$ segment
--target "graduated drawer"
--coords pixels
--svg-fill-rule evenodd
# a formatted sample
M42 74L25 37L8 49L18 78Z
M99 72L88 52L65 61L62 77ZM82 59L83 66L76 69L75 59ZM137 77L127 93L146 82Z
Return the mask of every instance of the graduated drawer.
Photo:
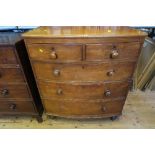
M65 116L75 116L79 117L86 116L86 117L91 116L95 116L110 115L121 114L123 107L125 101L120 99L121 100L102 101L104 100L60 100L57 99L53 100L43 100L44 105L46 112L47 113L52 115Z
M24 99L30 98L30 93L29 95L28 89L26 84L17 84L19 85L13 84L0 84L0 98L26 98Z
M31 59L35 59L45 61L81 61L82 57L82 47L81 45L69 44L65 45L67 44L30 44L32 45L28 45L29 53L29 55Z
M112 60L119 59L123 60L126 59L133 60L137 60L139 54L140 44L139 42L133 42L129 43L122 43L114 44L116 43L100 44L87 44L86 47L86 60L91 61L100 61L108 59Z
M84 64L86 65L78 64L53 64L47 63L35 62L33 64L37 79L49 80L60 81L95 81L114 80L124 80L131 78L134 69L135 63L133 62L126 62L122 63L120 62L110 63L90 64Z
M15 68L17 67L13 68L14 67L10 68L1 68L0 66L0 82L24 82L24 78L22 72L20 68Z
M14 101L0 100L0 113L16 113L14 114L19 113L34 113L35 111L33 104L33 102L31 101Z
M124 97L126 96L128 91L129 83L125 81L126 82L115 82L109 83L111 82L93 83L60 83L46 82L38 81L38 86L39 84L40 91L42 98L48 98L71 99L76 99L74 98L81 99L107 99L111 98Z
M13 47L11 47L5 46L7 47L3 46L0 46L0 64L17 64L17 62L18 64L17 59L15 55L15 51Z

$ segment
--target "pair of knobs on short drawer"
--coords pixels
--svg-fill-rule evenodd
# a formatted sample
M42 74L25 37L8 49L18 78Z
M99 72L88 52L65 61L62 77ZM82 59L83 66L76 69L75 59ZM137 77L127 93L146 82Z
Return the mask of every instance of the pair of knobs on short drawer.
M115 48L114 48L111 53L110 56L113 60L114 59L118 57L119 55L118 50ZM57 59L58 57L58 55L56 53L54 48L52 48L52 52L50 54L51 59Z

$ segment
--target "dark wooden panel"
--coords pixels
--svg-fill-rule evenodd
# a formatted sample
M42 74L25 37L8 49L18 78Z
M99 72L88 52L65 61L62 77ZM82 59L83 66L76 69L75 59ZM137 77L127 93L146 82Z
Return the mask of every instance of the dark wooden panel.
M17 60L14 52L15 49L13 47L5 46L0 46L0 64L17 64Z
M20 68L4 68L0 67L0 82L25 82L22 72Z
M13 114L19 113L23 113L21 112L26 113L35 113L35 112L32 101L12 101L0 100L0 112L5 113L5 112L8 113L8 112L11 113L15 113Z
M42 98L63 99L73 99L77 98L82 99L107 99L121 97L126 97L128 90L129 84L127 81L121 82L115 82L109 83L111 82L93 83L87 83L89 82L83 83L64 83L46 82L38 81L38 83L40 90Z
M43 112L43 107L40 97L38 89L36 83L33 73L28 55L24 41L25 40L22 40L16 43L17 54L21 63L22 68L24 72L24 74L26 78L29 88L29 92L30 92L32 97L34 101L35 102L33 102L37 111L37 114L41 116L42 116Z
M0 84L0 98L7 98L5 99L10 98L26 98L24 99L30 98L30 94L28 92L27 85L25 84Z

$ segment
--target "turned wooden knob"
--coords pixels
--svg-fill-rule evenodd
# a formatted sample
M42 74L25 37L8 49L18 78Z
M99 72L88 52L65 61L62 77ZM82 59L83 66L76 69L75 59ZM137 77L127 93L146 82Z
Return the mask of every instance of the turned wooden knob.
M62 89L58 89L57 92L58 96L59 95L63 94L63 90Z
M3 89L1 92L2 95L5 96L9 94L9 90L7 89Z
M113 76L114 75L114 71L113 70L108 72L107 73L108 76Z
M52 51L50 54L51 59L57 59L57 55L55 51Z
M112 49L111 56L112 60L113 59L117 58L119 54L118 51L119 50L114 49L113 51Z
M56 69L55 69L53 73L55 77L56 76L59 76L60 74L60 70Z
M108 96L106 97L111 96L111 94L110 90L106 90L104 94L106 95L104 96Z
M102 106L101 110L103 111L101 112L106 112L106 107L104 106Z
M12 110L15 110L16 108L16 104L11 104L9 108Z

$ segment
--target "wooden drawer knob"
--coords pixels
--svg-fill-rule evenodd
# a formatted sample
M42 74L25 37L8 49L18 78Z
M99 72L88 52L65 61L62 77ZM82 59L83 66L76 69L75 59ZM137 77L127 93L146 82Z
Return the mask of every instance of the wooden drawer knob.
M101 112L106 112L106 110L107 110L105 106L102 106L101 110L103 111Z
M53 73L55 77L56 76L60 76L60 70L56 69L55 69Z
M62 95L63 94L63 90L62 89L58 89L57 92L58 95Z
M108 96L106 97L111 96L111 94L110 90L106 90L104 94L106 95L104 96Z
M114 71L114 70L107 72L108 77L109 76L113 76L115 72Z
M51 59L57 59L57 55L55 51L52 51L50 54Z
M11 104L9 108L12 110L15 110L17 106L15 105L17 104L12 103L14 104Z
M114 49L113 51L112 49L111 56L112 60L113 59L117 58L119 54L118 51L119 50Z
M1 92L2 96L5 96L9 94L9 90L7 89L3 89Z

